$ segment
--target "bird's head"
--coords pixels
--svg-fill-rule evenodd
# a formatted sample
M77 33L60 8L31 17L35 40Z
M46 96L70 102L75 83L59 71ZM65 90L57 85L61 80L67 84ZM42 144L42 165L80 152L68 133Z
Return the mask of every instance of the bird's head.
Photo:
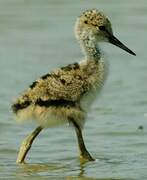
M113 34L113 33L110 21L109 20L103 13L95 9L91 9L93 10L87 10L84 12L83 12L81 16L79 16L76 22L75 28L75 32L77 39L81 41L87 39L91 40L91 41L96 43L99 42L108 42L112 44L117 46L122 49L133 55L137 55L135 53L128 48L116 38Z

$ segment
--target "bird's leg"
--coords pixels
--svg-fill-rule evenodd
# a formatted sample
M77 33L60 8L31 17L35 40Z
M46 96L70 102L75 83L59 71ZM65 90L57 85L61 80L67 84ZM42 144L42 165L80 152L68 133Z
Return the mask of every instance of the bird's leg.
M70 121L73 123L73 124L75 128L76 133L78 141L79 148L80 154L80 158L84 160L93 161L96 159L93 159L89 152L88 152L84 143L83 136L82 135L82 131L78 124L73 120Z
M32 144L34 140L41 131L43 128L40 126L38 127L29 135L24 139L21 145L18 155L16 162L19 163L24 163L24 160L28 152L31 147Z

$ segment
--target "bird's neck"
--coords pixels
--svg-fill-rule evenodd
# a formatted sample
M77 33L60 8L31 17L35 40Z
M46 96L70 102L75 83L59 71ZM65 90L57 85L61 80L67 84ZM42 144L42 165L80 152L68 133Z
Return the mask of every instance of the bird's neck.
M100 49L96 42L88 37L87 38L80 40L80 44L83 50L84 54L86 58L85 58L88 62L89 60L92 61L97 61L101 58L101 54Z

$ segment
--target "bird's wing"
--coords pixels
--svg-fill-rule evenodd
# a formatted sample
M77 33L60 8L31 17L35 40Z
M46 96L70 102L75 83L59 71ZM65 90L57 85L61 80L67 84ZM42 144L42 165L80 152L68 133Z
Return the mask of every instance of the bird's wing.
M84 93L85 93L88 86L84 77L84 73L81 69L79 65L80 64L75 63L62 68L50 73L43 76L32 84L29 88L21 97L17 99L17 103L15 104L23 104L24 107L30 105L31 103L35 104L36 103L42 104L43 103L48 103L59 100L61 102L77 102Z

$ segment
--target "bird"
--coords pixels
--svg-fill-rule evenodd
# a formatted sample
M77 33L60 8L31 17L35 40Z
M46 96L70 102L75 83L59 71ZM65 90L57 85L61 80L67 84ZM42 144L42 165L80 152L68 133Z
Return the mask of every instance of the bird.
M27 154L31 147L33 142L42 130L48 128L53 127L67 123L72 126L75 130L77 138L79 150L79 156L81 160L88 161L93 161L95 160L92 156L88 151L85 144L82 132L86 120L88 110L96 98L97 95L102 88L105 82L107 75L108 68L105 60L101 52L100 48L99 43L106 42L114 45L118 47L135 56L136 54L126 46L114 36L110 21L106 15L102 12L95 8L83 11L80 16L76 20L74 29L75 31L75 36L81 47L84 57L80 61L61 67L49 72L41 77L37 80L32 83L12 104L11 108L16 118L19 122L34 121L37 123L37 128L23 140L19 150L16 162L19 163L25 163L25 159Z

